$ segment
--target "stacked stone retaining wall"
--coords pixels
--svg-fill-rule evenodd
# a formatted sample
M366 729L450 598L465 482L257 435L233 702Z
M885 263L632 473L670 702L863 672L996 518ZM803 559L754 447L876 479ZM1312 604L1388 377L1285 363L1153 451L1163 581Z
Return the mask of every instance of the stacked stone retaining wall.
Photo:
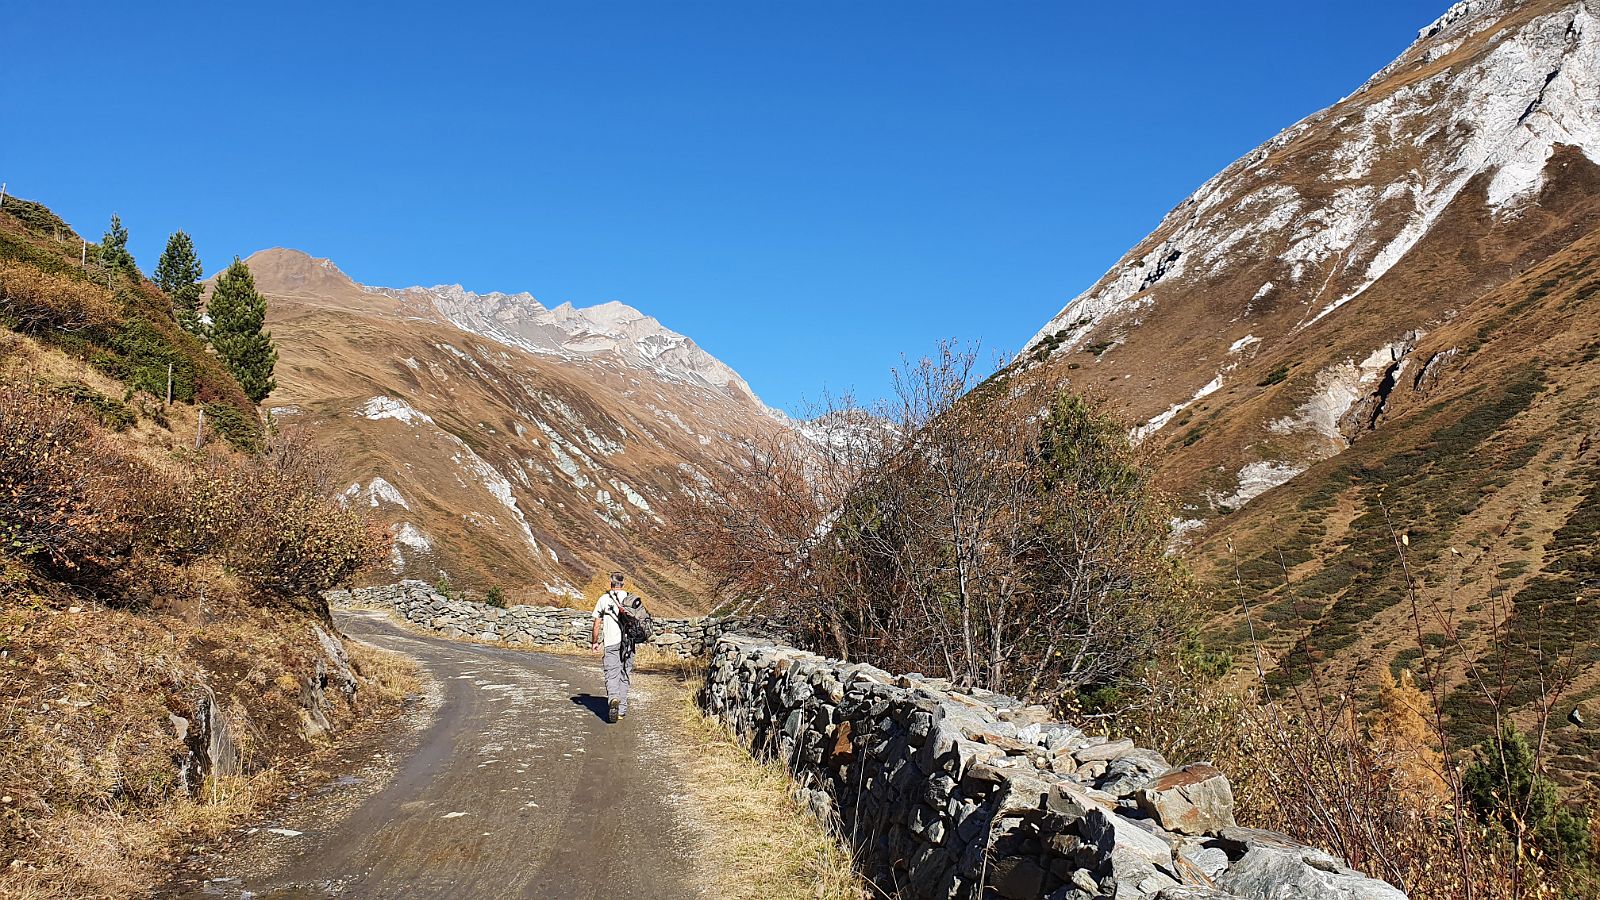
M395 584L326 592L325 597L331 606L379 608L392 611L406 621L450 637L463 637L530 647L589 646L591 635L591 612L561 607L518 605L502 608L479 602L448 598L423 581L409 580ZM684 658L705 655L721 635L735 630L741 633L775 633L772 624L765 619L750 617L733 618L699 617L691 618L656 618L657 632L649 644Z
M725 723L758 756L787 763L809 808L854 847L866 875L888 895L918 900L976 898L1015 900L1135 900L1405 900L1402 891L1349 869L1341 860L1274 833L1236 826L1228 778L1207 764L1172 767L1160 754L1051 720L1044 709L986 692L957 692L948 682L916 676L894 676L868 665L843 663L759 639L726 636L714 648L700 702L707 713Z

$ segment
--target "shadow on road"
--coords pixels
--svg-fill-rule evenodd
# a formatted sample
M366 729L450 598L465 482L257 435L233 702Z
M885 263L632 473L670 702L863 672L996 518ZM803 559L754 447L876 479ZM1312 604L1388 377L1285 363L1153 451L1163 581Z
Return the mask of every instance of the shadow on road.
M603 696L597 696L584 693L570 697L573 703L589 710L603 721L608 721L609 711L608 699Z

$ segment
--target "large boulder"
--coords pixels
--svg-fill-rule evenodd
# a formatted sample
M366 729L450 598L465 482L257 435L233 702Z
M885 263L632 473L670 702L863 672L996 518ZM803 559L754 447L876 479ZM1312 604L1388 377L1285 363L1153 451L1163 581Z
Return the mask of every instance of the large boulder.
M1208 764L1196 763L1170 769L1135 793L1135 799L1140 809L1153 818L1164 830L1191 835L1215 834L1234 826L1234 799L1229 781L1221 771Z
M1244 856L1232 863L1216 882L1218 888L1251 900L1407 900L1403 892L1387 883L1367 877L1351 869L1339 859L1324 852L1285 841L1269 839L1251 842Z

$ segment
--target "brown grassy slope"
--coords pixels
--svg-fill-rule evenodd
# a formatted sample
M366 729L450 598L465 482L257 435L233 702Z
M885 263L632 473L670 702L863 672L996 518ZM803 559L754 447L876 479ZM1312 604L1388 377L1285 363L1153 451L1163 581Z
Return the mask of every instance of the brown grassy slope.
M1482 202L1483 178L1470 185L1405 259L1355 301L1311 328L1294 330L1303 310L1290 305L1255 311L1260 318L1228 325L1239 313L1239 299L1224 288L1203 287L1181 302L1163 301L1162 309L1127 334L1127 342L1096 357L1087 351L1071 354L1056 363L1081 367L1068 373L1076 384L1106 395L1127 410L1181 400L1199 384L1177 397L1173 389L1228 361L1227 347L1247 333L1272 338L1234 357L1237 364L1220 391L1195 403L1151 438L1163 449L1164 483L1200 516L1213 510L1207 494L1226 496L1236 488L1235 475L1247 461L1266 457L1319 458L1342 450L1342 442L1308 430L1277 434L1267 426L1278 419L1292 416L1318 390L1320 373L1347 360L1363 360L1379 347L1402 340L1415 331L1434 331L1471 308L1477 299L1600 225L1600 169L1578 154L1565 151L1552 160L1543 192L1518 216L1494 219ZM1420 365L1427 357L1413 354L1411 365Z
M1289 129L1228 169L1174 212L1098 284L1139 287L1076 343L1046 341L1034 356L1064 369L1078 387L1105 396L1141 423L1189 399L1221 374L1221 389L1195 401L1147 439L1161 452L1162 482L1179 500L1178 517L1205 523L1190 533L1197 567L1222 596L1213 636L1249 659L1248 630L1236 603L1249 598L1280 686L1305 683L1315 669L1329 689L1370 690L1383 667L1444 665L1454 724L1465 738L1482 734L1495 696L1526 712L1539 679L1574 660L1574 699L1584 699L1599 676L1589 672L1588 557L1579 550L1591 533L1593 471L1584 436L1594 429L1593 366L1586 346L1598 333L1584 282L1600 218L1600 168L1572 147L1556 144L1537 193L1490 207L1491 168L1466 182L1418 242L1378 280L1320 320L1316 315L1363 284L1371 262L1418 215L1414 192L1479 165L1464 150L1483 122L1504 150L1538 125L1544 88L1564 83L1545 66L1506 66L1522 47L1561 48L1540 58L1561 67L1590 64L1561 23L1580 10L1570 0L1530 0L1472 12L1476 17L1420 41L1362 89ZM1416 631L1383 508L1398 530L1412 532L1412 562L1422 572L1424 612L1435 602L1448 614ZM1299 243L1331 221L1364 222L1341 249L1295 270ZM1254 499L1238 497L1248 467L1266 462L1297 478ZM1519 102L1489 114L1466 88L1491 59L1495 86ZM1513 647L1504 658L1482 658L1502 619ZM1171 275L1155 271L1169 240L1185 249ZM1341 218L1340 202L1375 211L1370 219ZM1573 745L1567 767L1576 770L1590 749ZM1300 205L1283 217L1285 197Z
M0 851L0 897L126 897L148 890L184 842L217 834L272 796L287 774L313 763L343 734L360 723L381 721L396 706L408 676L370 651L348 647L357 672L353 693L344 693L315 631L329 628L324 607L312 598L266 601L220 558L129 552L119 545L111 578L86 578L81 559L48 559L8 541L0 550ZM86 442L51 449L80 463L81 481L60 484L62 494L115 500L120 508L85 506L59 522L65 533L138 518L128 506L167 498L185 473L206 465L251 459L213 435L203 453L192 450L199 413L248 426L235 434L246 444L254 441L254 408L200 344L178 328L158 291L124 274L80 269L70 230L41 205L7 199L0 230L0 398L38 397L36 404L3 405L0 440L10 441L28 425L7 419L19 409L57 411ZM222 775L187 765L195 748L179 734L198 734L200 698L213 696L238 743L242 772ZM68 306L83 296L98 297L107 313L83 328L32 317L26 335L15 331L18 296L33 304ZM25 448L5 447L7 490L31 486L16 480ZM167 406L151 386L158 371L163 394L168 363L174 367L177 403ZM95 532L65 546L95 549ZM142 478L131 492L120 481L133 471ZM320 692L326 705L307 702Z
M377 512L395 524L410 523L429 537L432 553L403 552L395 574L432 579L443 569L457 586L483 590L498 585L511 602L548 603L566 600L563 590L586 588L601 573L617 567L634 574L638 590L671 614L702 610L698 581L669 546L665 519L671 500L700 475L715 480L739 454L738 442L778 427L753 403L702 387L666 381L605 357L573 361L527 353L460 330L429 309L413 308L385 294L365 291L332 268L294 251L263 251L248 261L271 300L271 326L280 346L279 389L268 405L299 408L283 420L306 423L341 453L342 474L364 485L379 476L396 487L410 508L380 501ZM363 419L356 410L376 396L402 398L434 423ZM539 549L534 549L501 499L490 494L465 448L506 480ZM650 512L629 503L620 484L646 499Z
M1600 536L1594 515L1600 422L1600 230L1593 230L1430 330L1414 351L1420 364L1401 374L1374 429L1361 434L1348 449L1220 521L1195 548L1201 570L1219 590L1218 622L1226 643L1245 645L1249 635L1239 598L1250 601L1257 634L1275 656L1279 686L1302 683L1315 667L1341 689L1370 693L1384 668L1438 669L1449 686L1452 726L1465 738L1481 737L1492 724L1490 696L1530 716L1541 674L1549 686L1566 677L1574 687L1567 704L1593 695L1600 680L1600 638L1594 561L1584 555ZM1594 769L1600 757L1579 730L1568 727L1554 735L1572 770ZM1402 549L1419 586L1421 616L1414 619L1401 560ZM1490 637L1509 635L1509 652L1489 653ZM1395 547L1395 534L1404 534L1409 546Z

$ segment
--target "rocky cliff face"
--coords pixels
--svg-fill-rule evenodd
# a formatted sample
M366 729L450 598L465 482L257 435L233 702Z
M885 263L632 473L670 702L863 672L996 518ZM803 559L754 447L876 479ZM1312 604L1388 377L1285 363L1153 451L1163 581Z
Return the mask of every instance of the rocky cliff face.
M1239 595L1256 600L1255 619L1281 679L1300 680L1316 665L1352 679L1358 695L1384 667L1441 665L1449 683L1464 679L1464 660L1491 661L1490 634L1506 635L1520 648L1493 666L1512 709L1532 701L1525 686L1560 667L1570 702L1584 703L1597 692L1586 608L1594 596L1562 548L1594 536L1588 513L1600 393L1595 371L1594 276L1600 249L1600 6L1590 0L1473 0L1452 6L1397 59L1344 100L1293 125L1207 182L1113 268L1046 325L1022 355L1027 364L1060 366L1076 384L1112 398L1135 420L1138 437L1162 449L1164 476L1183 506L1173 526L1219 591L1218 629L1232 642L1249 640ZM1487 719L1482 703L1460 694L1452 702L1452 722L1475 735ZM1566 730L1556 736L1576 769L1600 748ZM1409 613L1407 565L1421 593L1423 642Z
M712 489L751 438L788 427L758 401L740 376L686 338L621 303L547 309L528 294L476 294L456 286L393 289L359 286L330 263L292 250L269 250L247 260L261 288L272 299L270 327L281 346L277 391L268 403L279 422L309 426L337 449L349 501L369 506L390 523L395 540L393 572L433 580L445 572L459 587L500 587L513 602L578 602L603 572L619 567L633 573L641 590L669 611L689 611L696 603L693 580L668 549L662 527L664 510L682 491Z

